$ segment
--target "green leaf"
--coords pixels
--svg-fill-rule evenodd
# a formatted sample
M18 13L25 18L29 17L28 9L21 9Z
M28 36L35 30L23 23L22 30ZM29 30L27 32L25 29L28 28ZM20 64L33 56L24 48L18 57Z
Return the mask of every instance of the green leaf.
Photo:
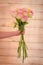
M21 19L16 18L17 23L21 22Z
M17 23L14 23L14 29L17 25Z
M22 31L24 30L24 26L22 24L20 27L19 25L19 30Z
M24 25L28 24L28 22L23 22Z
M17 49L18 53L18 56L20 59L21 55L21 47L18 47L18 51Z
M16 19L17 23L19 20L17 17Z

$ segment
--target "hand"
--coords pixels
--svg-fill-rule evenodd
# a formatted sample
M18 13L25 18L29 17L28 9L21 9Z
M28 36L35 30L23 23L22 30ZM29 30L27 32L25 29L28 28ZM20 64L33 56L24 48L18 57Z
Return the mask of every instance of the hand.
M24 34L25 33L24 29L22 32L21 30L21 34Z

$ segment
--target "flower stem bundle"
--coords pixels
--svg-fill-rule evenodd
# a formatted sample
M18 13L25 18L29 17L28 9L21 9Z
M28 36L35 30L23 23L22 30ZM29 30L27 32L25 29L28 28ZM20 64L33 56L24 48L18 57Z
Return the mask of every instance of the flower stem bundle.
M19 8L21 9L17 9L13 11L13 16L16 20L15 25L14 23L14 27L18 26L18 30L21 32L24 31L26 23L27 24L28 24L27 20L29 19L27 18L31 18L33 14L33 13L30 9L24 8ZM18 57L20 58L22 53L22 55L22 60L24 63L24 59L28 57L27 52L27 48L24 37L24 34L21 33L20 37L19 44L17 52L18 52ZM21 54L21 50L22 52Z

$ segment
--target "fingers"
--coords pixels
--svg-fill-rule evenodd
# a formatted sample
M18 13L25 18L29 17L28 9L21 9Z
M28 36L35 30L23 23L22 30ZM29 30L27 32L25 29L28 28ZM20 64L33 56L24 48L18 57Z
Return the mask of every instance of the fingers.
M22 34L26 33L25 32L24 29L21 33Z

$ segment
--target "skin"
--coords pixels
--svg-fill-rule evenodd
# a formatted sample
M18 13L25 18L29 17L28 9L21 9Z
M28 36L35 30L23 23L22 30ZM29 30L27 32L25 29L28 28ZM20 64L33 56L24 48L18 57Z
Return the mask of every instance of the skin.
M24 32L17 31L7 32L2 31L4 32L2 32L0 30L0 39L7 38L8 37L17 36L21 34L22 33Z

